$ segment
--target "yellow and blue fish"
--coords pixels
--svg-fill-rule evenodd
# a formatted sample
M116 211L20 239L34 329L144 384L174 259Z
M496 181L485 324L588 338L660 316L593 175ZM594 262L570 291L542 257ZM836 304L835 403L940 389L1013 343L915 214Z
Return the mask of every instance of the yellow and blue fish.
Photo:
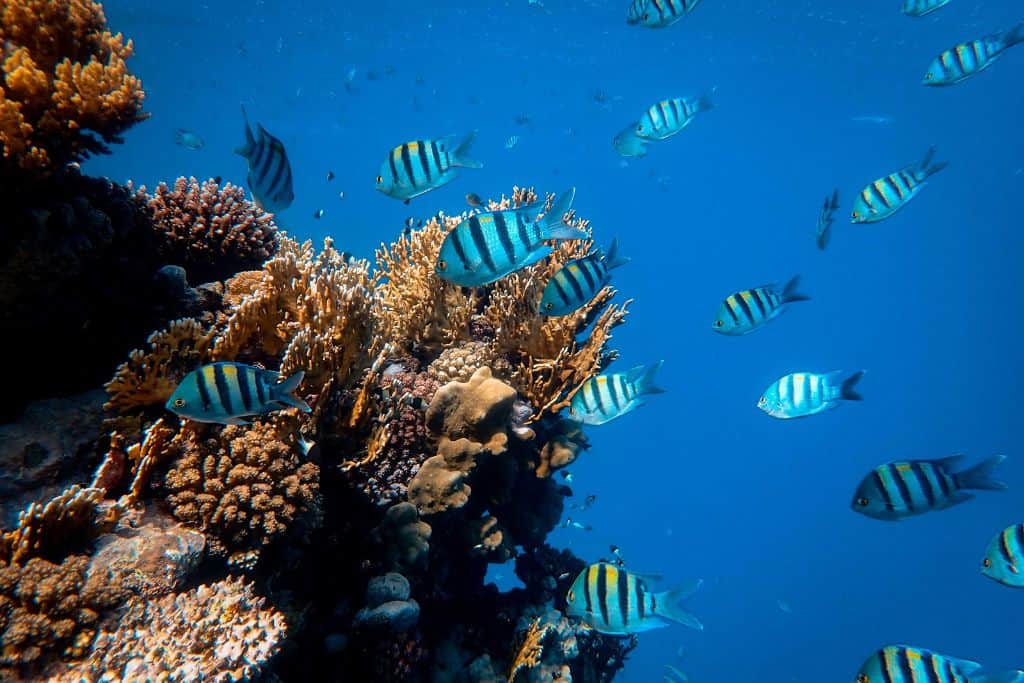
M982 574L1008 587L1024 588L1024 524L1014 524L1004 529L989 543L982 561Z
M831 235L831 229L834 222L834 215L839 206L839 192L836 188L831 196L826 196L818 218L816 236L816 244L820 250L824 250L829 244Z
M664 361L659 361L649 366L637 366L624 373L605 374L592 377L585 381L571 399L569 409L569 419L587 425L601 425L630 412L646 403L641 397L645 395L663 393L664 390L654 384L654 378Z
M650 28L662 28L672 25L691 12L698 4L700 0L632 0L627 12L627 23L631 25L640 25Z
M406 203L411 199L443 186L456 178L456 168L481 168L483 164L468 157L469 151L475 138L475 132L471 132L455 147L456 136L449 136L436 140L417 140L404 143L393 148L381 165L376 181L376 189L391 197L402 200Z
M854 511L873 518L888 521L896 521L933 511L943 510L974 498L967 490L1005 490L1006 484L993 478L994 469L1006 459L1003 455L994 456L966 470L955 472L954 467L963 459L962 454L936 460L915 460L891 462L879 466L863 478L855 493L851 506Z
M435 267L438 277L458 285L472 287L488 284L520 269L536 263L550 254L553 249L544 242L551 240L584 239L587 233L564 224L563 215L571 209L576 189L572 188L557 199L548 212L544 213L544 201L514 210L477 213L464 220L445 236Z
M698 113L710 110L715 106L708 93L698 99L679 97L660 101L648 108L640 118L636 127L636 133L639 137L649 140L663 140L676 134L690 124Z
M865 187L856 198L851 216L851 222L855 224L878 222L892 216L914 198L926 184L926 179L944 169L949 164L945 162L933 163L935 148L931 147L919 164L909 166L874 181Z
M247 183L258 205L266 211L276 213L289 207L294 199L292 172L284 145L279 139L269 133L258 123L254 135L243 105L242 110L245 126L245 143L234 152L245 158L248 165Z
M763 324L776 318L793 302L806 301L810 298L796 291L799 284L799 274L790 279L784 287L777 284L764 285L734 293L725 298L713 323L712 329L722 334L732 336L744 335L757 329Z
M935 11L947 5L952 0L904 0L902 11L906 16L922 17Z
M617 240L613 240L606 254L597 250L581 258L569 261L551 277L544 289L538 310L541 315L550 316L564 316L572 313L592 299L610 280L610 270L629 262L628 258L617 256Z
M281 381L279 373L239 363L229 362L217 362L200 367L183 378L166 404L167 409L182 417L201 422L237 425L249 423L244 418L292 407L308 413L312 409L303 401L292 394L303 380L304 372L300 371Z
M844 401L859 401L863 398L854 388L864 374L862 370L845 377L843 371L833 371L825 374L805 372L797 372L786 375L777 380L768 387L759 399L757 407L769 415L779 419L790 419L810 416L836 408Z
M870 656L861 666L854 683L1019 683L1024 680L1024 671L1013 671L980 675L982 665L976 662L942 655L926 649L902 645L891 645L883 648Z
M576 577L566 596L568 615L579 618L596 631L610 635L627 635L664 627L677 623L702 631L704 626L696 617L683 609L681 602L696 593L702 582L697 580L673 590L661 592L651 592L646 578L606 562L598 562L587 567Z
M624 157L644 157L647 153L647 146L650 141L638 136L636 132L639 122L633 122L628 126L617 134L613 139L613 146L617 153Z
M1024 41L1024 21L1012 29L960 44L944 51L932 60L923 78L922 83L929 86L943 86L956 84L988 68L1009 48Z

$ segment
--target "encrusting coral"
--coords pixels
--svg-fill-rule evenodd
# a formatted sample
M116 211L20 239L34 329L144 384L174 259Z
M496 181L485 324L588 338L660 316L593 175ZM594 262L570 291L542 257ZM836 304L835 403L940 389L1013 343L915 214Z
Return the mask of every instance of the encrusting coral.
M0 85L0 145L3 149L0 177L5 185L28 174L47 174L69 162L107 151L106 143L118 142L120 134L145 117L141 110L144 95L140 80L129 73L125 61L133 54L132 42L108 32L101 4L88 0L1 0L0 5L0 40L3 44L3 81Z
M238 271L259 266L276 252L278 241L277 229L272 216L247 199L243 188L227 183L222 186L215 180L207 180L201 183L195 178L179 177L171 188L161 182L151 196L143 186L135 194L136 203L148 216L158 234L160 255L168 262L184 267L190 279L197 282L223 279Z

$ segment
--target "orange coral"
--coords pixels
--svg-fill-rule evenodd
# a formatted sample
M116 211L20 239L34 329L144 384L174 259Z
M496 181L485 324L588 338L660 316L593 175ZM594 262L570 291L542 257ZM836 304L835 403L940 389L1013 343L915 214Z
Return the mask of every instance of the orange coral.
M68 162L109 151L106 144L120 141L119 136L132 125L146 117L141 111L144 94L140 80L128 73L126 61L133 53L132 42L107 31L102 6L90 0L0 0L0 40L4 45L3 82L0 86L0 146L2 150L1 175L10 178L23 171L46 174Z

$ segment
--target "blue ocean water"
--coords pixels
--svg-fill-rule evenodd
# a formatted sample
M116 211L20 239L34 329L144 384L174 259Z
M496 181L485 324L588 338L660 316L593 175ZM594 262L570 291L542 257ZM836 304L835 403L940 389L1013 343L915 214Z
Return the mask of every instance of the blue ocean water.
M546 11L521 0L502 2L182 2L154 7L112 0L104 3L111 26L136 40L132 70L143 78L151 120L132 129L113 155L88 162L86 171L150 185L185 174L245 183L245 161L231 152L244 139L239 103L287 146L295 176L295 203L278 221L300 239L333 236L339 248L364 258L401 231L406 217L461 212L467 191L494 197L518 184L553 192L577 186L576 206L602 244L617 236L631 262L613 275L621 297L635 298L628 324L616 329L613 345L623 354L615 369L665 358L660 382L668 392L621 420L588 431L593 447L571 467L576 498L597 494L591 510L568 513L594 530L559 529L548 539L593 562L617 544L633 570L664 573L667 583L703 576L706 585L690 605L707 627L702 633L676 626L643 634L621 680L658 681L666 662L681 667L693 681L851 681L865 656L885 643L904 642L980 661L995 670L1023 666L1021 595L979 576L981 555L990 538L1006 525L1024 521L1024 440L1017 415L1024 363L1020 348L1023 235L1019 207L1024 188L1024 47L1011 51L990 70L952 88L923 88L919 82L931 58L956 43L1008 28L1023 18L1020 3L958 0L922 20L900 15L900 0L780 2L706 0L682 23L657 31L625 25L626 1L544 0ZM851 512L849 502L861 477L877 464L897 458L935 458L961 452L977 459L1004 452L1009 493L981 493L966 505L898 523L878 522ZM401 141L478 130L474 156L486 165L406 206L375 191L374 180L388 150ZM793 370L866 369L863 402L805 420L777 422L755 408L768 383ZM949 164L907 208L883 223L852 227L847 220L854 195L869 181L919 160L931 144ZM811 298L753 335L727 339L709 327L724 295L796 275ZM656 100L712 90L717 107L640 159L623 160L611 147L611 138ZM814 247L816 211L834 186L843 202L828 251ZM198 152L173 145L174 128L190 128L207 142Z

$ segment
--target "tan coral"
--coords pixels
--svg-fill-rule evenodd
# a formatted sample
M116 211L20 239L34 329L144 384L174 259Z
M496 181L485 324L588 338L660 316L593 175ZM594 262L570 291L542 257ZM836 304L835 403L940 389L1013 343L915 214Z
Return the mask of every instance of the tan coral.
M539 459L535 471L537 476L543 478L550 477L554 471L566 467L575 461L581 451L589 447L588 439L579 424L568 420L558 419L553 428L546 429L543 435L542 445L538 452Z
M521 671L532 669L540 664L544 649L544 640L551 626L538 618L533 621L523 637L514 657L507 681L513 683Z
M319 468L311 462L303 462L294 420L279 417L276 422L256 423L250 427L228 426L218 435L205 435L196 429L186 426L170 445L178 454L164 481L173 515L181 522L206 533L212 552L224 554L240 551L257 551L284 532L302 514L320 512Z

